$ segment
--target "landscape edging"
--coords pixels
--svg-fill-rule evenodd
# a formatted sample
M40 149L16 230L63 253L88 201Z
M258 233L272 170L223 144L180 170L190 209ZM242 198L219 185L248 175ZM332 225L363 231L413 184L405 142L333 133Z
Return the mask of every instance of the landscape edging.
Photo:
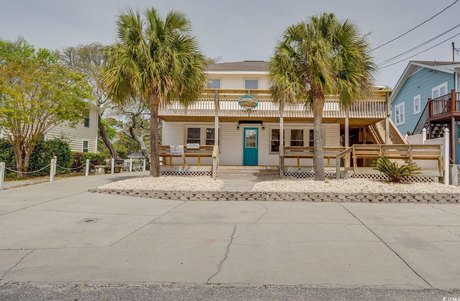
M332 193L328 192L320 193L290 192L274 192L252 191L245 192L231 191L170 191L148 190L114 189L90 189L89 192L149 198L168 200L197 201L269 201L292 202L346 202L369 203L419 203L442 204L460 204L460 193Z

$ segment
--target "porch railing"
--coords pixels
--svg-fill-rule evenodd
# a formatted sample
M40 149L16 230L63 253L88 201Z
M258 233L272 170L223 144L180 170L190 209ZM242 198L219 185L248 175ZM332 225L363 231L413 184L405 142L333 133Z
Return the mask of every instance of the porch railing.
M275 102L271 95L269 90L245 91L247 90L221 90L213 91L207 90L202 95L198 101L186 106L175 100L161 106L159 113L160 116L171 116L214 117L217 111L218 116L229 117L279 117L279 103ZM349 109L349 118L385 118L387 113L386 108L386 99L382 92L375 92L372 98L356 101ZM328 95L324 105L324 118L345 118L345 109L339 102L338 96L334 95ZM288 104L284 104L284 118L313 118L313 110L303 103ZM253 95L257 100L259 104L254 109L248 110L241 107L238 103L238 99L245 94Z
M443 95L437 98L433 99L429 99L428 103L429 113L429 118L434 118L439 117L443 115L449 115L456 112L460 113L460 93L455 91L456 90L451 90L450 94Z

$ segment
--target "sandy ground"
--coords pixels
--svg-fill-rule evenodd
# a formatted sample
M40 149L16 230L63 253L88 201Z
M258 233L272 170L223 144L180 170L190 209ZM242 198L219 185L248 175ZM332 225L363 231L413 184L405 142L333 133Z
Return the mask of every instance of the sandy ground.
M125 180L115 182L97 187L101 189L125 189L148 190L189 191L219 191L225 183L221 180L213 180L212 178L205 176L191 177L169 176L163 176L158 178L148 177L144 177Z
M265 181L257 183L253 186L253 191L270 191L293 192L324 192L347 193L382 193L386 192L390 193L435 193L439 192L450 193L460 193L460 187L452 186L448 186L438 183L419 183L401 184L384 182L366 179L355 179L327 180L324 182L317 182L313 180L303 180L281 179L283 180Z

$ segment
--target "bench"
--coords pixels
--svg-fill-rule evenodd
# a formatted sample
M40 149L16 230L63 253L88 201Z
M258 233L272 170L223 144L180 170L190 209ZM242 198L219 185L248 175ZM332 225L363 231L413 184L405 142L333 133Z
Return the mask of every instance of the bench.
M296 166L300 168L300 159L313 159L314 155L314 147L294 147L284 147L284 158L294 158L298 160ZM346 149L343 147L323 147L324 153L324 158L327 159L327 166L330 167L330 159L336 159L336 156L341 152Z
M191 147L183 146L183 153L177 153L171 152L171 146L167 145L160 145L160 157L163 158L164 165L173 165L173 158L182 158L183 162L183 165L189 165L186 158L197 158L197 165L201 167L201 158L212 158L213 151L214 145L201 145L197 148L195 147Z

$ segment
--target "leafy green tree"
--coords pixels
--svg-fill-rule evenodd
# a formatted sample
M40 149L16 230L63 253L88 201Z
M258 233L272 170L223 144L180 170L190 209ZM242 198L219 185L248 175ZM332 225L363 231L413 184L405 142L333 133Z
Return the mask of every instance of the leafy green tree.
M369 93L373 84L372 72L375 68L366 38L360 35L357 27L348 20L340 21L332 13L324 13L320 15L311 17L309 22L301 22L287 28L282 39L276 47L274 55L270 61L270 68L273 96L282 104L292 102L304 102L308 107L312 107L314 118L314 162L315 180L324 181L324 157L322 133L322 124L325 95L332 94L337 94L342 105L346 108Z
M23 39L19 39L14 42L0 40L0 125L13 147L16 160L16 168L23 172L28 170L30 157L37 144L47 132L56 126L65 122L72 125L82 121L89 114L89 107L85 99L91 99L91 90L82 74L73 72L58 63L58 53L44 49L37 50Z
M117 41L109 49L103 83L109 93L109 97L121 104L128 102L133 96L147 105L150 111L150 141L151 145L150 172L151 176L160 176L158 114L160 104L164 104L173 99L177 99L186 105L197 99L206 83L206 59L200 52L195 38L190 33L190 22L184 14L172 11L163 20L155 9L145 9L143 16L138 11L128 10L119 16L117 22Z
M74 47L68 47L63 50L60 55L60 58L64 65L77 72L79 72L85 75L88 82L91 85L93 94L93 98L98 109L98 130L100 138L109 151L113 159L118 157L116 150L113 146L109 136L108 129L103 121L105 116L113 104L108 97L101 84L101 77L106 57L106 53L107 47L99 43L93 43L86 45L81 45Z

